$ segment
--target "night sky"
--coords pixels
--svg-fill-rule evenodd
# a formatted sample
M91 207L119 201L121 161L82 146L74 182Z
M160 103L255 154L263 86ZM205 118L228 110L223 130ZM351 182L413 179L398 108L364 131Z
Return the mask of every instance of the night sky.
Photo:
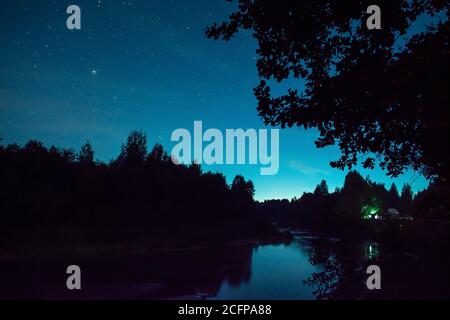
M197 0L86 1L2 0L0 4L0 136L5 144L15 142L23 144L30 139L42 140L47 146L71 147L77 150L88 140L93 144L98 159L107 162L118 155L122 144L131 130L141 129L148 134L149 149L156 142L162 143L169 152L176 143L170 141L171 132L179 127L193 130L194 120L202 120L205 129L210 128L265 128L256 113L256 102L252 90L258 81L255 63L256 44L251 35L242 33L228 43L206 39L204 29L214 22L222 22L236 6L225 1ZM256 190L256 199L299 197L305 191L312 191L321 179L326 179L331 190L342 185L345 172L329 167L329 161L339 158L338 148L315 149L316 131L299 129L280 130L280 172L274 176L260 176L260 166L240 165L203 166L204 170L219 171L225 174L229 182L237 173L253 180ZM411 171L393 181L379 169L360 171L364 176L368 174L375 181L386 183L387 187L395 180L399 190L404 182L413 182L413 190L418 191L426 187L426 180ZM80 5L82 12L82 31L69 31L66 27L66 8L72 4Z

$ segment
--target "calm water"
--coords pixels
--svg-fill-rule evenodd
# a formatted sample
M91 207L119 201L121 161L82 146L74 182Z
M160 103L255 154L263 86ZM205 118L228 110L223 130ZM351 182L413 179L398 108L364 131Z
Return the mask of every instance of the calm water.
M251 277L248 281L236 286L226 280L223 282L217 295L212 299L314 299L313 288L303 284L303 282L314 273L322 270L321 266L313 266L309 261L309 255L306 247L301 245L297 241L287 245L262 245L254 248L252 254Z
M346 298L364 298L365 267L372 263L381 264L383 271L383 294L377 298L417 298L429 297L446 298L450 297L448 290L448 266L426 260L421 264L413 254L406 254L399 257L388 254L388 261L379 260L384 251L375 243L363 242L341 249L339 240L318 238L306 233L296 233L296 239L289 244L246 246L232 246L219 248L161 252L149 255L109 259L99 258L84 260L45 261L34 259L23 261L0 261L0 298L67 299L287 299ZM82 290L75 292L66 290L66 267L72 264L80 265L82 272ZM413 274L419 274L421 281L411 282Z
M289 244L269 245L246 245L225 247L210 249L201 249L165 252L150 255L127 258L104 259L43 261L36 259L29 259L25 261L2 261L0 265L0 298L27 298L50 299L58 298L91 299L253 299L314 299L313 289L303 283L312 273L320 271L322 267L312 265L309 260L309 245L295 241ZM66 267L71 264L78 264L82 271L82 292L69 292L65 289Z

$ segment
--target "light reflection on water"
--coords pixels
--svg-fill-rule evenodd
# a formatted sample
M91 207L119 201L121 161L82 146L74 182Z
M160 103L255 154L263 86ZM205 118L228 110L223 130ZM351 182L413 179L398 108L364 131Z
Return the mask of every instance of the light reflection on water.
M96 257L75 261L82 269L83 290L78 292L68 291L65 287L67 265L74 264L74 259L10 261L0 263L0 280L2 284L0 291L0 298L27 299L314 299L313 289L302 282L314 273L321 271L321 266L311 264L309 260L309 245L297 239L289 244L255 245L237 245L220 248L165 251L133 257Z
M83 290L76 292L68 291L65 286L67 266L73 264L75 259L44 260L38 259L0 261L0 298L13 299L225 299L245 300L250 299L328 299L339 298L362 299L367 298L365 283L366 274L365 269L369 264L379 264L383 272L383 290L372 298L450 298L448 290L449 266L441 256L428 255L426 260L412 253L390 251L373 241L344 242L338 239L320 237L311 233L293 232L295 240L288 244L266 245L235 245L216 248L201 248L186 250L168 250L137 256L115 257L98 257L75 261L82 268L83 280ZM413 275L417 275L415 283L410 281Z
M238 286L233 286L227 280L223 283L218 293L213 299L314 299L313 289L302 283L315 272L320 271L320 268L312 265L309 261L309 255L307 249L297 242L294 242L288 245L262 245L253 249L251 268L251 277L249 281Z
M380 257L379 246L377 243L371 243L367 245L367 258L370 260L376 259Z

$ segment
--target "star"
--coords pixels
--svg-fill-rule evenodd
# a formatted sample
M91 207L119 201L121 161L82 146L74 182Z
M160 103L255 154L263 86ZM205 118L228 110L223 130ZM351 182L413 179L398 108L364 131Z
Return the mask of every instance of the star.
M97 70L93 69L91 72L91 73L93 76L97 75Z

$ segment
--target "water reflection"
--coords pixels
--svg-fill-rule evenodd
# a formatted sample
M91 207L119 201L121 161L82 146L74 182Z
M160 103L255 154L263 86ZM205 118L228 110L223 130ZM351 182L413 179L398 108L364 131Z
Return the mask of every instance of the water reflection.
M314 299L313 291L310 287L303 285L302 281L314 273L320 271L320 267L312 265L309 261L308 256L309 252L307 246L303 246L297 242L286 245L261 245L253 249L252 261L251 265L252 271L252 275L251 280L236 287L231 286L228 282L224 282L214 299Z
M450 282L450 260L448 255L443 255L441 251L430 248L408 248L394 247L373 242L351 239L335 242L328 239L319 238L313 242L310 248L310 264L323 266L322 270L314 273L303 283L312 288L317 299L450 299L450 290L448 286ZM366 285L367 275L366 270L369 265L376 265L380 267L382 274L382 290L369 290Z
M180 250L176 251L163 251L151 254L122 258L100 258L79 260L69 259L49 260L3 261L0 265L0 298L67 299L173 299L180 298L195 299L217 295L221 287L222 283L226 282L235 287L247 282L251 279L251 261L253 249L251 246L235 246L227 248ZM73 264L77 264L82 268L82 291L69 291L65 288L66 278L65 270L67 266Z
M4 261L0 264L1 298L66 299L314 299L313 290L301 283L309 276L321 269L309 263L307 248L297 242L287 245L232 246L219 248L161 252L151 255L122 259L91 259L77 262L82 270L83 291L71 292L65 289L66 274L65 269L67 265L74 264L74 260L44 261L40 260L16 261Z
M379 250L379 246L378 243L371 243L367 245L367 257L369 260L373 260L379 258L380 254Z
M308 233L295 233L295 240L288 244L247 246L241 245L214 248L156 252L152 254L122 258L67 259L51 260L33 259L0 261L0 298L18 299L243 299L360 299L381 298L385 299L428 298L450 298L448 284L450 280L448 258L444 259L438 255L428 255L424 258L409 252L393 251L374 242L341 240L323 237ZM370 293L365 286L366 267L371 264L378 264L383 272L382 283L383 291ZM66 279L66 267L71 264L79 264L82 270L83 291L69 292L65 287Z

